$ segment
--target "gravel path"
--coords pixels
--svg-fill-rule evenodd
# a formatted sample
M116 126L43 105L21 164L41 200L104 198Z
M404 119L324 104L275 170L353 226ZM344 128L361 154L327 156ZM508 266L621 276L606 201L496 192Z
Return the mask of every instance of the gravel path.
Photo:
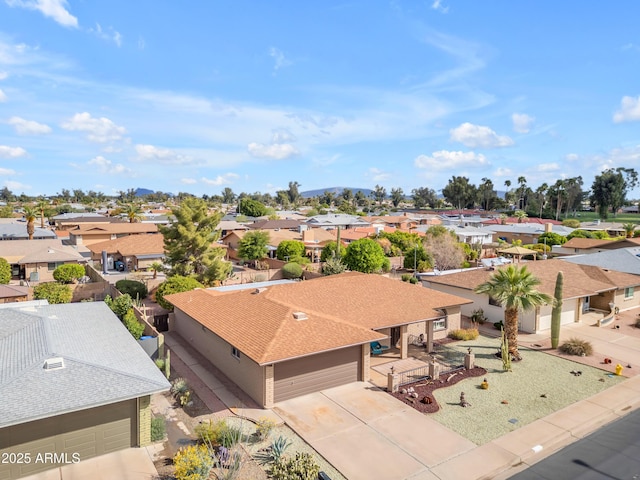
M538 351L521 348L522 362L512 362L512 372L503 372L501 359L495 356L501 340L482 336L475 340L450 344L445 347L465 352L469 346L475 355L475 364L487 369L488 390L480 389L481 378L465 379L451 388L437 389L433 394L441 408L430 417L477 444L481 445L578 401L593 395L624 380L603 370ZM464 409L459 405L461 391L472 406ZM572 372L582 372L575 376Z

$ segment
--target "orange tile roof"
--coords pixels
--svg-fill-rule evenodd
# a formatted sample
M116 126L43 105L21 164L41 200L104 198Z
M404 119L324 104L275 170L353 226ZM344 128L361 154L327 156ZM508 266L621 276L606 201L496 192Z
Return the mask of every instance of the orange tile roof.
M386 338L373 330L442 317L438 309L469 303L466 299L379 276L351 272L297 283L271 286L257 294L253 289L223 294L206 290L196 290L164 297L172 304L261 365ZM308 320L295 320L293 312L303 312L308 316Z
M587 296L597 293L614 289L640 285L640 276L604 269L595 266L574 264L557 259L546 260L521 263L520 265L526 265L530 272L541 281L538 290L551 296L554 296L555 284L558 272L562 270L564 277L564 283L563 294L565 299ZM425 280L432 284L446 285L471 290L488 279L493 272L488 269L475 269L458 273L428 277Z
M165 252L164 245L164 236L157 234L150 234L148 235L131 235L89 245L86 247L95 254L100 254L103 250L109 253L119 253L123 256L145 255L152 254L161 254Z

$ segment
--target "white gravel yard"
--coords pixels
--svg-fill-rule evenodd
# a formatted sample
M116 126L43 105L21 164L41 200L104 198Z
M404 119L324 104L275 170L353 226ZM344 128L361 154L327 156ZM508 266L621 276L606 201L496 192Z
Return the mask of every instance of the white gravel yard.
M429 415L438 422L477 444L481 445L578 401L587 398L624 380L623 376L615 376L603 370L530 349L520 348L523 361L512 363L512 372L504 372L501 359L494 356L500 345L499 339L480 336L477 340L447 344L446 348L466 352L470 346L475 355L475 364L486 369L489 387L486 391L480 388L483 377L466 379L451 387L435 390L434 395L440 407L439 411ZM472 406L464 408L459 405L461 392L465 393L466 400ZM572 372L582 372L575 376Z

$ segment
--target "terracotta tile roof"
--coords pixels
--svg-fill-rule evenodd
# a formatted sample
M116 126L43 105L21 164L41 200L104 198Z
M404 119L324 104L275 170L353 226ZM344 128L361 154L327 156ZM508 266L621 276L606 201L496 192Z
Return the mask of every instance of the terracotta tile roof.
M156 224L148 223L126 223L113 223L96 225L89 227L82 227L70 231L70 235L85 235L111 233L111 234L144 233L158 233L158 228Z
M131 235L89 245L87 247L93 254L100 254L104 249L108 253L118 253L124 256L129 256L155 254L162 254L165 252L164 245L164 236L157 234L151 234L149 235Z
M379 276L351 272L292 284L270 286L258 294L253 290L227 293L223 295L206 290L197 290L164 297L179 309L202 324L258 363L265 364L385 338L373 330L441 317L438 309L469 303L466 299ZM308 316L308 320L295 320L293 312L303 312Z
M302 222L298 220L286 219L279 219L277 220L263 220L257 221L251 224L247 224L246 226L251 229L258 230L273 230L277 229L296 230L298 229Z
M549 295L554 296L557 273L562 270L564 277L564 284L563 293L565 299L587 296L604 291L640 285L640 277L635 275L603 269L595 266L573 264L557 259L520 263L525 266L541 281L538 290ZM429 277L427 281L431 284L446 285L471 290L488 279L493 272L488 269L475 269L458 273Z
M63 245L60 239L48 239L46 240L21 240L5 241L0 244L0 257L4 258L10 263L18 263L23 264L38 263L61 262L83 262L87 260L72 246Z
M574 237L561 246L569 249L570 248L587 249L592 248L596 248L606 244L613 240L605 240L588 238L584 238Z

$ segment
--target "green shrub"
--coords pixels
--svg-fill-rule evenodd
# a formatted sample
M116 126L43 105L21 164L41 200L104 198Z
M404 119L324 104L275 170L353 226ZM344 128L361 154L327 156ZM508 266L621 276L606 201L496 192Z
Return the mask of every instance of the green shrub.
M475 340L479 336L479 332L477 328L470 328L468 329L459 329L453 330L448 333L448 337L457 340L461 340L465 341L470 340Z
M413 275L406 273L401 275L401 280L404 282L410 282L411 278L413 278Z
M148 290L145 284L139 281L123 279L116 282L115 286L117 290L123 294L127 294L133 299L137 299L141 300L147 297L148 293Z
M223 446L228 449L229 449L241 441L243 435L241 429L236 427L230 426L223 420L208 420L201 423L195 428L195 432L198 437L198 439L201 443L212 446Z
M477 323L481 325L485 323L486 319L485 315L484 317L484 312L482 308L478 308L472 312L471 318L472 322Z
M173 311L173 305L163 299L164 297L171 294L193 290L197 288L204 288L204 286L194 278L176 275L171 277L164 282L160 284L156 292L156 300L159 305L169 311Z
M158 442L164 439L166 432L165 420L164 417L157 417L153 416L151 420L151 442Z
M126 314L133 306L133 302L131 298L127 293L118 297L114 300L111 296L107 295L104 300L107 305L118 317L122 320Z
M503 321L501 321L493 323L494 328L497 328L495 329L499 330L503 329L504 325L503 326Z
M298 240L283 240L278 246L276 250L276 255L277 259L284 261L285 260L290 260L294 257L300 257L304 256L305 250L305 246L303 242Z
M177 480L207 480L213 466L213 460L208 449L205 445L191 445L180 449L174 457L173 461L175 468L175 476Z
M138 321L132 308L124 316L123 323L127 329L137 341L141 337L144 331L145 327L143 324Z
M571 218L562 221L562 225L566 227L573 228L575 229L580 228L581 224L580 220Z
M156 367L157 366L163 373L166 365L166 363L165 359L159 358L155 360Z
M188 391L188 386L187 382L184 378L180 377L175 379L172 383L170 390L171 393L176 397Z
M590 342L576 337L573 337L563 343L558 349L562 352L570 355L585 356L590 356L593 352L593 348Z
M1 257L0 258L0 284L7 284L10 282L11 278L11 267L7 260Z
M56 268L53 273L53 277L56 281L60 283L67 284L73 283L85 275L85 268L81 265L74 263L60 265Z
M301 277L303 272L302 267L297 263L292 262L285 264L282 268L282 273L284 278L289 279L296 279Z
M273 464L271 471L271 476L277 480L316 480L320 470L320 468L311 455L307 453L297 452L293 458L282 458Z
M45 282L34 287L34 299L38 300L43 299L47 300L50 304L57 304L70 303L72 299L73 295L70 285L53 282Z
M417 277L413 276L409 279L409 283L414 284L418 284L420 280Z

